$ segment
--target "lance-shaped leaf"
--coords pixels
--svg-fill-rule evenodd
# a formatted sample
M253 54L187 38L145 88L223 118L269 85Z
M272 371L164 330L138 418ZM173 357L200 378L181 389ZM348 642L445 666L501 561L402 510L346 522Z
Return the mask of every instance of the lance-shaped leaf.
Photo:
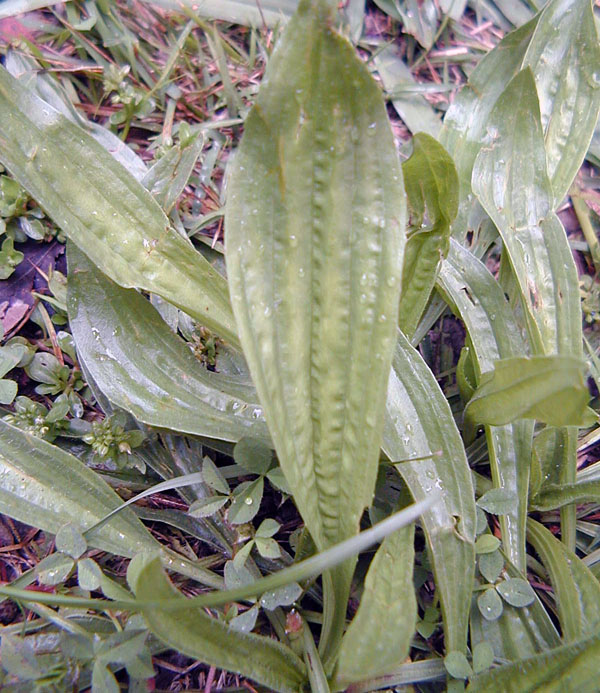
M526 352L526 346L515 322L513 314L500 286L483 264L455 241L451 241L449 256L443 261L438 280L438 287L452 308L465 324L473 347L473 365L478 378L482 373L493 369L495 360L519 356ZM505 549L510 560L520 569L525 569L525 526L527 511L527 496L533 432L533 421L520 420L508 425L487 427L486 432L489 447L492 476L495 487L504 489L518 500L511 512L499 518Z
M479 386L465 408L465 416L474 422L492 425L503 425L521 418L535 419L553 426L585 425L589 395L584 378L586 363L574 357L553 355L549 356L520 357L504 359L495 362L493 371L482 375Z
M371 502L377 470L386 387L395 335L404 243L405 207L402 175L380 91L349 43L334 31L332 14L325 0L303 0L271 59L256 104L248 116L230 182L226 216L226 254L232 302L244 350L285 476L308 528L320 549L356 533L363 509ZM340 615L345 607L343 590L339 591Z
M523 67L530 66L534 73L540 101L541 115L548 162L548 170L554 194L554 208L562 201L583 161L593 134L600 107L600 49L592 3L588 0L553 0L544 7L523 61Z
M298 693L307 677L303 662L288 648L270 638L249 633L238 632L222 621L210 617L201 609L174 610L167 608L146 608L143 613L149 628L167 646L204 663L249 677L275 691L283 693ZM137 566L134 577L131 570L128 576L138 599L152 601L177 598L180 594L171 584L163 571L159 560L153 559Z
M589 569L576 554L572 552L548 530L541 524L529 518L527 530L528 539L541 559L549 573L556 597L561 627L564 638L568 641L574 641L597 633L600 625L600 584Z
M536 88L531 70L527 67L514 78L498 100L489 118L488 139L477 156L473 170L473 190L500 232L520 293L525 312L531 342L537 353L582 354L580 303L576 270L565 233L559 220L552 212L552 190L546 167L546 156Z
M345 684L387 673L402 664L408 653L416 623L417 607L413 581L414 551L414 524L388 536L377 551L366 575L363 592L359 608L343 638L338 662L337 679Z
M54 221L108 276L123 287L137 287L156 293L182 309L232 343L237 341L226 282L190 244L170 227L169 221L149 192L91 136L32 93L2 67L0 71L0 160Z
M486 132L486 127L490 113L497 99L515 74L521 69L523 59L539 18L538 16L506 37L480 61L471 75L467 84L459 93L448 110L444 119L444 126L440 135L440 142L453 158L459 175L461 204L470 209L473 200L469 199L471 192L471 178L473 165Z
M389 380L383 443L383 451L393 461L402 460L396 467L416 500L427 498L435 488L442 491L442 501L423 515L421 522L429 544L436 585L441 603L447 649L464 651L466 647L468 622L474 570L475 502L471 475L461 438L448 403L432 373L416 350L412 348L404 336L399 333ZM419 458L412 463L410 458Z
M93 526L107 514L122 505L121 499L100 476L76 458L57 447L0 420L0 512L18 520L54 534L67 524L74 524L82 532ZM107 524L89 534L87 540L90 545L113 554L129 557L143 551L161 551L161 559L166 566L210 586L219 587L222 581L216 575L161 547L145 528L130 508L126 508Z
M409 159L402 164L409 212L409 235L405 251L399 319L400 328L409 337L413 335L433 289L441 258L446 256L449 248L450 226L458 212L458 179L454 163L442 146L433 137L419 132L412 140L413 150Z
M154 426L222 440L237 441L251 431L254 436L268 436L256 394L252 386L224 374L207 371L194 356L188 346L172 332L153 306L137 291L120 287L102 274L81 251L70 244L68 251L69 268L68 299L69 317L78 353L97 386L112 403L128 411L141 421Z
M497 99L515 75L529 65L534 74L540 101L544 135L548 158L548 168L554 196L553 208L562 200L585 155L594 130L600 99L598 79L599 50L593 14L589 0L551 0L531 21L506 36L479 64L446 114L440 140L454 158L459 174L461 190L461 223L456 225L457 231L465 231L468 213L473 204L469 197L472 168L481 143L487 132L489 115Z
M597 690L598 676L598 659L600 655L600 633L588 639L553 649L541 654L494 669L475 677L468 686L467 693L495 693L500 690L510 693L533 693L537 692L554 693Z

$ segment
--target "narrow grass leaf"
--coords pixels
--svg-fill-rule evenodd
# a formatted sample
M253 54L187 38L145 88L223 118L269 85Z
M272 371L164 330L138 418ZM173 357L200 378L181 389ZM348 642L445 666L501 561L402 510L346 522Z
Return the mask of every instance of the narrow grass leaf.
M346 684L386 673L401 664L407 656L416 624L417 608L413 582L414 550L414 524L392 534L385 539L373 558L365 579L364 588L359 608L343 638L338 662L337 679Z

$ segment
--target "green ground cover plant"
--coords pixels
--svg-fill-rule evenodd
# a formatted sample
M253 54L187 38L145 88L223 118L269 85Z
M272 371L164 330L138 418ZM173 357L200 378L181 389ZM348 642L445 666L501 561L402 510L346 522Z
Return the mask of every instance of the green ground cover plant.
M56 395L51 407L21 395L0 423L0 512L54 536L56 550L11 584L0 586L0 594L33 611L38 618L3 628L0 652L8 690L119 690L115 672L126 669L130 690L143 690L153 674L152 655L169 648L216 668L240 674L268 691L366 691L412 684L419 690L585 690L595 685L600 629L600 591L595 529L578 520L578 505L600 502L599 465L577 470L578 431L597 425L585 378L599 375L593 348L584 356L580 286L570 244L557 211L590 149L600 109L600 46L589 0L551 0L483 57L446 113L441 128L415 134L399 160L381 88L352 44L352 16L326 0L301 0L277 41L251 109L245 111L232 83L223 78L229 125L244 132L227 170L224 253L196 241L175 206L209 137L210 127L184 126L151 169L112 132L83 120L58 84L31 58L12 52L0 70L0 161L13 178L5 177L6 218L31 217L28 195L67 238L68 286L54 278L52 302L73 331L53 334L67 361L11 340L3 347L4 375L21 363L41 394ZM426 334L448 310L467 330L450 393L444 390L423 356ZM122 108L112 122L126 137L131 124L153 112L150 98L127 83L128 70L111 70L103 87ZM259 514L267 495L291 498L304 524L284 543L277 520ZM141 520L162 522L204 543L200 559L182 539L179 552L160 543ZM188 510L156 511L136 502L172 490ZM126 503L91 466L96 461L132 486ZM96 551L130 559L126 582L117 578ZM94 423L82 416L85 397L94 398L106 417ZM217 63L228 47L215 31L211 35ZM542 521L550 512L560 524L560 539ZM434 39L421 26L414 37L429 49ZM386 11L408 21L394 3L377 3ZM551 585L551 596L538 588L540 579ZM17 263L10 234L6 253ZM7 405L18 392L7 385Z

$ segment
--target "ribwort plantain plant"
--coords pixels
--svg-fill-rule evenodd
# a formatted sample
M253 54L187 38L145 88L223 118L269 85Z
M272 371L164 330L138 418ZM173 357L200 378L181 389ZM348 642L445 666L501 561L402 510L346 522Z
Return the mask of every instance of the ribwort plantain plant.
M77 569L83 594L39 595L15 585L0 588L0 593L26 603L139 613L157 641L208 664L241 674L274 691L366 690L439 680L449 690L511 690L573 690L592 685L600 635L600 587L594 573L576 554L576 502L599 501L597 466L577 477L577 431L598 419L587 404L577 272L557 210L586 154L600 110L600 50L589 0L551 0L532 20L504 38L480 63L448 111L439 138L415 134L410 156L400 165L380 88L339 30L334 2L301 0L271 57L229 173L226 212L226 279L181 234L142 183L149 181L128 153L119 163L108 151L115 142L75 117L42 75L25 83L0 69L0 160L69 238L69 317L82 370L107 414L122 409L148 428L143 461L166 480L151 491L180 488L198 522L193 527L228 556L224 575L162 547L104 481L67 451L5 422L0 423L0 511L58 536L59 555L52 568L67 576ZM256 563L269 555L275 526L263 523L236 561L235 546L243 526L255 516L266 478L289 489L304 526L293 563L263 578ZM447 307L463 322L468 336L457 366L454 410L416 346ZM411 646L416 627L426 641L436 619L417 602L413 580L416 518L435 586L444 634L444 652L421 660ZM219 337L216 373L203 368L141 291L172 305ZM258 478L234 491L211 460L202 463L199 443L233 452L237 464ZM126 586L116 585L83 558L87 545L131 559ZM557 603L542 602L528 581L528 542L550 577ZM114 642L92 665L98 691L112 661L125 663L132 677L141 645L138 640L119 661ZM244 621L221 606L254 601L259 597L278 639L253 633L258 605ZM190 600L174 586L164 568L215 589ZM560 509L561 542L530 513ZM358 553L381 541L361 582L355 571ZM491 250L500 248L501 262L496 278L484 264ZM361 596L358 609L347 624L353 581ZM197 147L201 130L185 146Z

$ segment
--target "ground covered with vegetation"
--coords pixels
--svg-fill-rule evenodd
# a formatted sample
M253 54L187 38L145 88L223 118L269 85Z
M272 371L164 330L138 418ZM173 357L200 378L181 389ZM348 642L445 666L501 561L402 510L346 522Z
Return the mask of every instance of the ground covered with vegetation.
M165 548L161 558L181 593L192 598L211 588L240 589L337 542L308 537L293 499L297 496L265 441L267 405L256 397L247 368L225 318L206 324L181 301L169 301L152 274L131 278L107 250L86 258L70 239L78 214L61 214L19 183L8 165L0 171L0 400L4 421L78 458L102 485L83 475L68 493L72 471L65 456L40 470L48 449L30 450L15 438L3 443L1 458L31 454L30 471L20 471L24 493L6 470L0 476L0 585L42 595L32 602L8 590L0 606L0 688L13 691L113 690L287 690L197 657L162 636L161 628L126 605L136 580L128 560L157 540ZM208 1L199 13L193 3L88 0L51 5L9 2L0 6L0 56L7 71L106 148L155 199L178 239L192 244L220 276L224 274L225 205L231 164L272 52L295 2ZM489 431L513 424L487 413L473 424L462 418L466 403L477 389L485 360L457 296L472 298L470 285L454 291L450 278L431 277L431 287L402 328L437 381L460 428L478 502L471 544L476 561L472 612L456 618L453 636L427 531L417 525L414 543L415 624L402 659L390 670L332 682L333 665L321 675L336 690L461 690L472 675L597 635L600 614L589 613L600 574L599 427L588 414L576 433L547 412L571 401L571 380L524 420L538 419L531 471L528 539L507 538L506 518L516 498L491 467L503 444ZM439 176L462 176L436 147L445 115L479 63L510 31L526 25L543 5L542 0L350 1L339 3L339 29L350 39L381 90L406 181L420 148ZM597 412L600 377L600 244L600 139L597 128L577 176L552 207L566 232L579 277L579 292L589 406ZM299 576L287 583L204 609L233 631L275 636L310 663L312 635L299 646L294 634L310 629L317 642L325 589L315 575ZM536 285L522 305L504 253L490 217L499 229L504 220L489 213L484 192L475 191L487 213L459 239L499 281L516 315L517 333L534 345L500 357L548 354L544 321L537 322ZM394 469L405 460L442 457L447 451L391 444L386 432L375 501L361 522L363 530L407 504L415 488ZM464 199L438 205L424 193L420 213L407 186L411 228L446 232L466 209ZM99 521L115 506L106 484L125 501L141 494L121 524L104 521L102 539L93 540L92 519L78 526L78 513L89 512ZM366 551L358 561L346 616L352 618L370 587L363 582L374 552ZM567 574L552 537L580 558L586 574ZM589 491L552 504L551 493L561 484L588 484ZM577 462L571 479L561 475L562 453L571 446ZM201 426L193 421L208 399L221 412ZM36 162L44 150L22 138L25 160ZM107 195L129 184L108 168ZM366 351L359 368L376 371L379 354ZM150 235L142 241L149 258L163 238ZM85 607L93 599L117 600L115 608ZM234 383L223 393L210 374L219 374ZM436 240L435 265L450 251ZM79 181L70 170L62 199ZM94 151L81 141L82 167ZM582 601L582 611L565 606L570 599ZM456 537L466 542L458 512ZM59 177L62 159L47 163ZM134 516L142 520L152 535L142 534ZM43 496L61 515L51 518ZM313 691L320 674L309 666ZM524 623L536 632L523 642ZM7 143L0 123L0 156ZM410 423L397 436L411 436ZM439 481L432 472L429 492ZM75 497L88 487L90 498Z

